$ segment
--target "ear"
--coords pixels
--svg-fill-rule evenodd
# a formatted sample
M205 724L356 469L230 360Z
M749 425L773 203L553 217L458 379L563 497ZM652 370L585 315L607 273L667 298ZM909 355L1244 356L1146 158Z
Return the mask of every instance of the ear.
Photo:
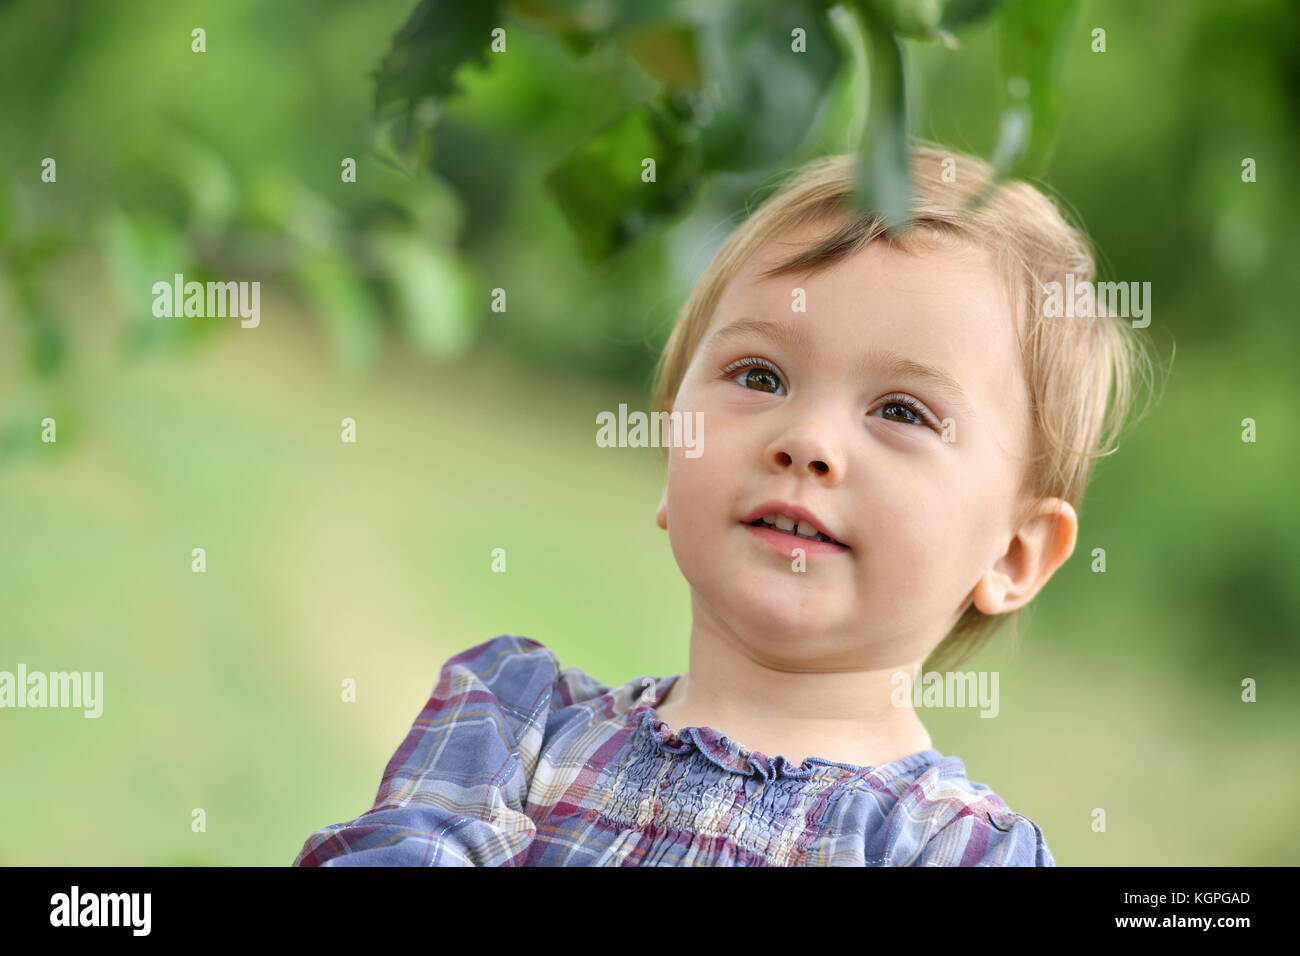
M667 476L665 473L665 481L662 495L656 511L655 519L658 526L663 530L667 530ZM665 404L664 410L670 414L672 411L673 401L669 400Z
M1075 510L1069 503L1057 498L1049 498L1040 503L1012 538L1006 551L976 585L972 595L975 606L984 613L990 615L1015 611L1031 601L1065 560L1072 554L1076 543L1078 522Z

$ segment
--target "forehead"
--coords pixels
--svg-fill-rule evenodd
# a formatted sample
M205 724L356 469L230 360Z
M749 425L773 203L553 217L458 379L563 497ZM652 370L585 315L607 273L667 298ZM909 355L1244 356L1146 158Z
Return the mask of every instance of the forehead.
M968 240L930 230L916 230L892 247L881 237L862 249L814 269L802 268L767 278L763 274L831 235L841 220L826 219L783 230L751 255L725 289L710 326L718 328L723 306L737 301L768 300L783 291L790 297L795 288L818 289L827 307L848 296L876 306L857 310L863 325L889 319L888 302L905 298L913 308L925 308L934 325L947 324L953 331L980 326L983 333L1005 326L1014 337L1013 311L1003 277L990 250ZM953 307L960 306L972 313L963 317L953 315Z
M892 352L907 360L939 367L957 380L979 419L1015 418L1017 410L1024 412L1017 422L1021 431L1027 422L1027 397L1016 330L1015 315L1004 280L991 251L964 240L930 235L908 237L903 249L891 247L881 238L827 266L764 278L760 275L832 233L838 222L825 220L784 231L757 250L727 285L700 343L706 351L718 331L740 320L751 319L802 326L824 372L835 365L850 374L869 353ZM795 311L796 291L801 289L806 311ZM1013 439L1020 431L1008 428L999 437L1003 442Z

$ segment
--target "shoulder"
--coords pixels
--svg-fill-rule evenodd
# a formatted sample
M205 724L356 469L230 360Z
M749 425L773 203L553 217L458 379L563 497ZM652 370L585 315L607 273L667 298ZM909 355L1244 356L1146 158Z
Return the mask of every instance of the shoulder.
M507 633L471 646L446 660L426 701L386 767L375 805L400 802L399 797L434 779L457 780L464 787L481 780L494 787L500 783L502 768L517 765L526 778L533 770L553 706L560 670L555 654L538 641Z
M962 760L949 755L925 770L901 793L894 815L899 817L893 859L901 865L950 866L1056 866L1041 829L1032 819L1014 811L987 785L969 780Z
M546 714L607 692L608 688L577 667L563 667L554 651L535 639L506 633L479 643L449 658L443 666L428 706L433 711L474 702L496 706L516 723L526 723L545 719Z
M448 709L458 710L485 705L499 708L518 722L528 720L539 708L545 709L560 668L554 653L539 642L521 636L506 634L481 642L450 657L442 666L437 682L426 706L426 714L433 715Z
M530 638L511 634L503 634L484 641L466 649L449 658L444 666L444 671L450 668L460 668L487 677L508 669L517 673L522 669L558 671L559 665L554 652L539 642Z

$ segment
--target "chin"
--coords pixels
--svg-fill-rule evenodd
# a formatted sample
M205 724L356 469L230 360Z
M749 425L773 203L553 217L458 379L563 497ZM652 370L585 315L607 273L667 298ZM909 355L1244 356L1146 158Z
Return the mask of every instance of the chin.
M742 622L747 632L759 635L770 635L776 639L787 639L791 636L821 634L831 624L842 619L845 611L832 596L792 582L784 586L770 581L754 581L729 601L733 621Z

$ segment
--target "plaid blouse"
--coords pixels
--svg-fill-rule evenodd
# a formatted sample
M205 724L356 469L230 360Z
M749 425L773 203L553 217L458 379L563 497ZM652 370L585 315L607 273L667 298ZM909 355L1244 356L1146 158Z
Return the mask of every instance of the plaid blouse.
M355 819L326 826L307 837L294 866L1055 866L1038 825L1010 809L985 785L967 781L962 760L929 749L873 769L811 757L797 767L783 757L768 758L705 726L672 730L654 711L680 675L659 679L645 676L611 689L575 667L561 668L553 651L532 639L502 634L447 660L431 696L385 768L373 807Z

